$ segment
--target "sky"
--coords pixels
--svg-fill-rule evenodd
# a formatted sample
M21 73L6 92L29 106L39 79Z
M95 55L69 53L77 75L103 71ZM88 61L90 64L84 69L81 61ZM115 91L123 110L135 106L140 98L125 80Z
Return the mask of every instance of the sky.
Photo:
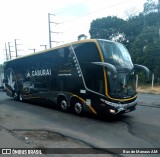
M143 10L143 5L147 0L87 0L4 0L0 0L0 18L1 22L0 27L0 65L6 60L5 49L5 42L8 50L8 41L10 45L11 54L13 59L15 56L15 49L14 44L15 38L17 43L18 55L21 56L28 54L33 53L32 49L36 49L36 53L38 51L44 50L45 47L39 45L46 45L49 49L49 41L48 18L48 13L54 14L50 16L50 20L60 24L51 23L51 31L59 33L52 33L51 36L52 41L57 41L61 44L66 43L77 40L78 35L82 34L86 34L90 38L89 34L90 24L94 19L110 16L117 16L120 18L126 19L126 11L133 8L140 12ZM57 43L53 42L51 47L57 46Z

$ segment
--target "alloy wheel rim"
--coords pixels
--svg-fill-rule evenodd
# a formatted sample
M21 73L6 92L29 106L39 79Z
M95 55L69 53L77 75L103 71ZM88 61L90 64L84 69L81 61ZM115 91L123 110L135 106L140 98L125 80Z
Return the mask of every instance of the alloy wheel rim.
M66 110L68 107L67 103L64 99L62 102L61 100L61 108L64 110Z
M77 102L75 105L75 112L79 114L82 112L82 107L81 103Z

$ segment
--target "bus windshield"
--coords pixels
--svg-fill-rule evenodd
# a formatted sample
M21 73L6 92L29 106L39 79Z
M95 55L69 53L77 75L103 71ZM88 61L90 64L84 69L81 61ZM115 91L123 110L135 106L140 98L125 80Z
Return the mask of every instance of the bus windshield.
M117 75L116 79L113 79L112 73L106 68L107 74L106 73L108 84L108 92L111 97L116 98L125 98L132 97L136 94L135 83L135 75L133 69L133 64L130 55L127 50L122 44L114 42L111 42L103 40L98 40L99 43L101 48L104 59L104 62L114 65L117 70Z
M100 46L101 47L105 62L109 63L115 66L116 66L124 67L133 68L133 66L130 55L128 51L122 44L114 42L111 42L103 40L99 40Z

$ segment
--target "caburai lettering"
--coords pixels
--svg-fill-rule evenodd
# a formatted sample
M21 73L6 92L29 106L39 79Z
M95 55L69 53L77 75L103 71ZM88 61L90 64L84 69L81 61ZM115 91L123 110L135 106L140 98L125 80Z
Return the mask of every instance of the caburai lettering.
M30 77L39 76L50 76L51 74L51 69L44 69L40 70L32 70L30 73L28 70L26 77Z

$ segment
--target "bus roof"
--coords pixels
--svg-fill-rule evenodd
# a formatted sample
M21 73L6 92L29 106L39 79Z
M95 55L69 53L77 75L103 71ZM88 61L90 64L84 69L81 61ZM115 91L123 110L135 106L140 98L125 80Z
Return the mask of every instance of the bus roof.
M43 53L50 52L48 51L55 50L61 48L66 47L70 45L75 45L76 44L89 42L93 42L97 43L97 40L105 41L114 43L116 42L108 40L102 39L86 39L84 40L76 41L61 45L51 48L44 50L34 53L29 54L24 56L18 57L4 62L4 64L8 62L9 62L23 58L25 58L31 56L37 55Z

